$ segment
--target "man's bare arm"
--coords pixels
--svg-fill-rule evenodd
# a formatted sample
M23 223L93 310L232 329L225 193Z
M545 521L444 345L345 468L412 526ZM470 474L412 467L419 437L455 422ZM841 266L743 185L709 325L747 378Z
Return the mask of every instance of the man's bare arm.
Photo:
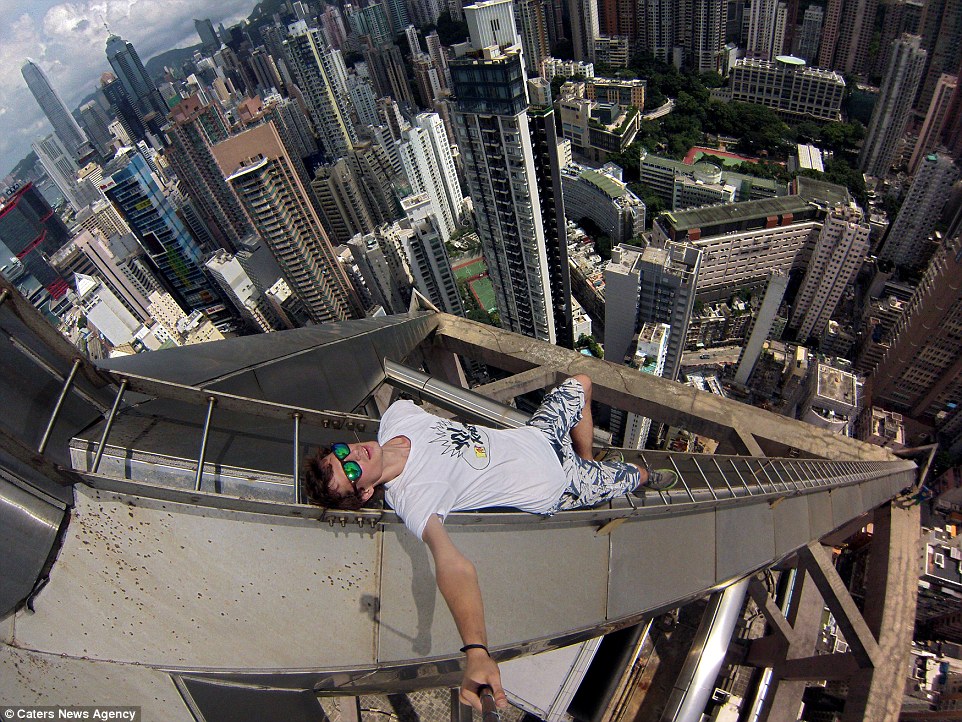
M475 566L456 548L437 515L432 515L425 527L421 537L429 548L434 559L437 585L449 608L464 643L487 645L487 640L482 597ZM499 670L495 661L482 649L470 649L465 652L467 657L460 692L460 700L481 712L481 705L477 690L485 684L491 687L499 707L504 707L507 703L501 683Z

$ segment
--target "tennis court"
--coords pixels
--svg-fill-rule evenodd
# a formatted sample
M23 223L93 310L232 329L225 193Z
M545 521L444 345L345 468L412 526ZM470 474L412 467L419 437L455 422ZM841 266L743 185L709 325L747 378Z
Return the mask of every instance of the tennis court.
M484 309L489 313L496 311L496 304L493 286L489 278L485 276L469 283L469 286L480 307Z
M464 280L485 273L487 269L483 259L479 257L453 267L457 280Z

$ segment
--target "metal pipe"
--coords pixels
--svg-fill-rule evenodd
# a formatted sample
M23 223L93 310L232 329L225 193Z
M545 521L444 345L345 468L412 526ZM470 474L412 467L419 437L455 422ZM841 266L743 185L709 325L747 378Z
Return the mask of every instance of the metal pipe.
M216 397L210 396L208 399L208 405L206 418L203 433L197 468L195 478L195 491L200 491L202 483L203 471L205 460L207 444L213 409L216 403Z
M724 660L736 625L741 613L750 580L745 578L712 595L687 658L661 717L661 722L697 722L701 718Z
M127 386L127 380L123 379L120 384L117 394L110 412L106 420L106 423L102 434L91 470L91 473L96 474L105 448L107 438L111 429L121 402L122 398Z
M302 415L298 412L293 413L294 427L293 476L294 498L295 504L301 504L301 490L299 481L301 460L300 455L300 422Z
M529 417L513 408L487 398L473 392L436 379L424 373L385 359L384 364L385 379L390 385L430 402L467 420L498 428L516 428L525 426Z
M53 428L59 416L63 403L73 384L77 372L82 362L80 358L76 358L73 363L70 371L65 381L58 399L56 403L38 448L38 453L43 454L48 443Z
M483 722L501 722L501 714L497 709L492 687L483 684L479 690L479 695L482 707L482 718Z

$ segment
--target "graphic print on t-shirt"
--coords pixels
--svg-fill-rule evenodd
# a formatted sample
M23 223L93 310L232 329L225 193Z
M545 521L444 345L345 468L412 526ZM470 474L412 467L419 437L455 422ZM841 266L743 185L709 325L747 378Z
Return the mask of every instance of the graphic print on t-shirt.
M429 443L440 443L443 447L442 454L454 457L459 457L475 470L481 470L487 467L490 462L488 434L482 429L468 424L459 424L443 421L439 421L431 427L435 437Z

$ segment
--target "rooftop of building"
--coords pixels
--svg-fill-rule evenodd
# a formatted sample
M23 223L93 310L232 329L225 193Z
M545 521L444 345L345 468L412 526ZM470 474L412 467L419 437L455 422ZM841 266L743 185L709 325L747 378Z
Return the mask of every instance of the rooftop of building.
M855 408L858 402L858 379L855 374L836 368L827 364L819 363L817 370L817 383L816 392L818 397L834 401Z
M848 205L851 201L851 196L845 187L801 176L796 179L796 193L791 195L678 211L665 212L658 218L667 220L676 232L755 220L764 220L774 216L799 213L814 206L823 207L832 207L840 205Z

